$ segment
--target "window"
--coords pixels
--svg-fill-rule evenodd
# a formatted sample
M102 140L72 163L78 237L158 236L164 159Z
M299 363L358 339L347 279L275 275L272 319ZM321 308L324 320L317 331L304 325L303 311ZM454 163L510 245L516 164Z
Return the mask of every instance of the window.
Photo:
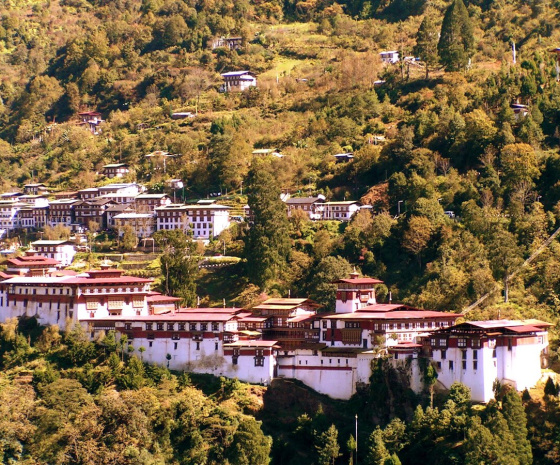
M467 347L467 339L465 338L458 338L458 344L457 342L458 347Z
M477 370L478 363L475 359L475 361L473 361L473 370Z
M441 359L444 360L446 359L446 350L442 349L441 352Z
M167 330L169 331L173 331L174 329L174 324L172 323L168 323L167 326Z
M449 361L449 370L453 371L454 367L454 363L453 361Z
M196 342L196 350L200 350L200 342Z
M360 328L360 323L358 322L345 322L345 328Z
M219 331L219 324L217 323L212 323L212 331L216 332Z
M441 370L442 365L441 362L437 361L439 362L436 362L436 366L437 370Z
M180 338L179 334L177 333L173 333L172 336L172 340L179 340Z
M149 347L152 347L153 346L153 342L151 341L149 341Z
M512 351L512 339L510 338L508 338L508 351Z
M201 331L207 331L208 328L208 324L206 323L201 323Z
M462 369L465 370L466 370L467 366L467 364L466 360L463 360L462 363Z
M462 355L462 360L466 360L467 358L467 350L463 350L461 351Z
M174 350L177 350L178 346L178 344L176 341L174 344Z
M395 352L394 355L394 359L398 359L399 357L399 356L398 352Z
M195 331L197 330L197 326L196 323L190 323L189 326L189 330L191 331Z
M494 348L492 353L492 357L495 358L497 357L497 353L495 348Z
M481 347L481 343L480 339L473 339L472 338L471 343L472 348L477 349Z
M185 329L185 323L179 323L178 326L178 330L180 331L184 331Z
M219 343L217 342L215 342L215 351L218 351Z
M258 367L263 367L264 365L264 357L258 356L256 356L254 360L255 362L255 366Z
M153 323L146 323L146 330L150 330L150 332L153 328Z
M323 320L322 325L322 327L326 329L327 327L327 321L325 320Z
M156 326L157 330L162 331L164 330L164 324L162 323L157 323Z
M478 358L478 350L473 350L473 360L477 360Z
M322 338L325 342L327 339L327 333L328 332L324 331L322 333Z
M125 323L125 329L127 330L131 330L131 323Z

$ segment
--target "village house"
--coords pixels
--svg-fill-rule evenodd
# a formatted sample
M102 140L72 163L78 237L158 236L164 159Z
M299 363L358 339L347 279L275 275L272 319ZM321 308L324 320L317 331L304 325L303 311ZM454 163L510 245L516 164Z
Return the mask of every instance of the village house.
M172 204L156 208L156 230L169 230L180 229L187 233L191 233L194 239L207 239L218 236L221 232L230 226L229 211L232 207L215 204L206 205L202 204L188 205L180 204Z
M76 253L74 242L63 240L39 240L31 243L32 249L34 251L38 254L56 260L63 266L68 266L71 264Z
M249 71L234 71L221 74L222 78L224 79L224 83L221 88L222 91L227 92L240 91L244 91L252 87L257 87L257 82L256 75Z
M116 205L116 202L109 199L97 198L98 199L80 201L74 204L75 222L91 230L91 223L95 222L99 227L99 229L107 229L107 217L106 210L110 207Z
M18 217L18 212L23 208L29 208L27 204L16 201L9 200L5 201L0 201L0 237L8 235L15 230L19 228Z
M125 204L119 204L115 205L110 205L105 211L107 219L107 227L110 229L114 229L116 226L114 219L114 217L123 213L135 213L136 210L134 209L133 205Z
M360 203L357 201L335 201L331 202L325 202L323 205L324 210L323 213L323 219L326 220L349 221L352 217L360 208Z
M529 114L529 108L527 105L516 103L514 103L510 105L510 107L514 113L514 117L516 122L519 122Z
M54 200L50 202L47 217L47 224L52 227L59 225L62 225L68 227L75 222L75 213L74 208L76 204L80 202L78 199L61 199L59 200Z
M92 134L97 135L101 133L100 125L105 121L101 117L101 113L94 111L87 111L78 113L78 119L79 117L78 125L82 126L88 129Z
M115 163L113 164L108 164L103 166L103 174L108 178L120 178L124 177L130 173L130 169L128 164L124 163Z
M33 208L27 205L19 209L16 216L16 224L18 229L22 229L30 231L35 228L35 225L33 213Z
M315 197L293 197L289 198L285 201L288 212L288 217L291 217L294 211L300 210L308 214L310 220L320 220L323 218L325 198L322 194Z
M32 207L32 213L34 226L36 229L40 229L44 228L47 224L48 213L50 206L48 205L46 206Z
M166 194L140 194L135 197L135 208L137 213L155 213L155 209L159 207L163 207L171 204L172 202L170 197Z
M348 152L346 153L342 153L336 154L334 155L335 161L338 164L343 163L347 163L354 160L354 156L352 152Z
M146 213L126 212L115 215L112 218L113 223L119 237L123 237L125 227L131 227L137 238L150 238L155 231L155 217L153 213Z
M238 50L242 47L243 39L242 37L219 37L221 38L216 38L212 40L211 44L211 48L214 49L222 47L227 48L230 50Z
M398 51L383 51L379 53L381 59L383 63L392 64L396 64L399 60L399 55Z
M25 255L20 257L7 259L4 263L6 266L6 271L2 273L1 278L5 279L16 276L27 276L31 277L38 276L49 276L55 273L61 266L60 262L54 259L41 255L36 254L34 251L28 251Z
M90 200L96 198L100 195L99 193L99 189L97 188L84 188L86 189L79 190L77 193L77 197L81 200Z
M24 194L33 195L43 195L48 194L48 190L44 183L31 183L24 185L23 191L24 189Z

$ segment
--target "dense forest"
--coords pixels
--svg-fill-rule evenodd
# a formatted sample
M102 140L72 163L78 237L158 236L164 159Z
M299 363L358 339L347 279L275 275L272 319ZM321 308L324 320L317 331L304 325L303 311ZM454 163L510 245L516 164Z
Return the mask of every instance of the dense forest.
M0 341L0 461L7 464L205 464L224 465L309 464L324 465L355 463L370 465L433 463L438 464L554 464L560 461L560 406L558 402L559 386L550 380L544 388L518 393L503 386L495 385L496 399L484 406L472 406L468 388L456 382L447 394L416 396L399 378L399 373L381 359L375 368L368 387L360 390L349 402L333 401L291 381L276 380L268 387L246 385L231 379L171 372L165 367L145 364L125 338L116 339L112 331L91 342L79 325L61 333L56 326L41 328L34 319L14 320L1 324ZM355 414L359 417L358 443L355 434Z
M327 310L334 304L332 282L356 268L387 283L377 290L380 302L391 298L427 309L459 311L490 291L492 295L466 318L537 318L557 323L560 306L560 247L557 241L539 249L560 225L560 92L553 49L560 46L559 3L545 0L461 1L365 0L6 0L0 10L0 185L4 192L38 180L59 191L88 187L107 182L98 174L105 163L126 162L134 168L127 180L145 183L152 192L162 192L169 178L182 178L186 187L181 196L191 200L221 192L223 201L239 206L248 202L255 215L251 229L236 224L209 245L243 259L237 264L213 273L192 273L184 297L248 305L266 295L311 296ZM549 382L546 392L518 394L496 387L497 400L481 408L471 406L461 385L430 406L429 396L387 406L385 398L409 399L382 365L373 377L370 392L362 392L346 406L314 404L280 425L265 416L250 388L228 380L199 381L158 367L148 367L111 338L89 344L77 330L64 333L8 323L2 329L0 452L4 463L127 463L244 464L277 463L346 463L354 459L353 414L371 411L357 437L361 463L448 463L559 464L557 386ZM288 220L279 197L282 191L298 196L322 194L333 200L354 199L372 207L373 215L364 209L350 223L312 222L297 213ZM257 74L258 86L242 93L219 92L222 72L245 69ZM76 124L78 111L99 110L106 120L98 137ZM211 47L212 38L238 36L244 42L239 50ZM378 54L387 49L411 59L385 65ZM281 150L282 158L251 155L257 147ZM335 163L334 153L354 152L353 162ZM171 120L175 111L194 111L196 118ZM158 149L177 155L173 158L144 157ZM551 359L557 364L557 342L552 342ZM542 251L529 265L521 266L535 251ZM513 103L525 105L523 113L514 113Z

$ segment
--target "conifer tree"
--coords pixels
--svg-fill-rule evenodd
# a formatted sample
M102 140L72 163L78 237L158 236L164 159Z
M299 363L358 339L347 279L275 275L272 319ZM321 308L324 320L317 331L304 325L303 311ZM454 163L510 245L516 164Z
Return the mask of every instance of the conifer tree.
M502 403L502 412L505 419L507 421L508 427L514 438L516 449L516 456L520 465L529 465L533 463L533 458L531 444L528 438L527 419L525 411L520 398L517 392L513 390L508 390L504 396Z
M368 453L367 458L367 463L374 465L384 465L386 460L390 458L390 456L386 448L383 437L383 432L378 426L372 433L369 439L370 444Z
M321 465L334 465L335 461L340 455L340 448L338 442L338 431L333 423L329 428L329 429L320 435L318 439L318 443L316 446L318 453L318 463Z
M265 287L267 283L279 277L281 272L286 268L288 255L290 251L289 228L285 205L280 198L280 189L272 175L265 170L253 169L250 175L250 184L251 192L249 196L249 205L252 214L253 220L246 239L245 252L248 267L247 271L251 282L261 287Z
M429 69L438 63L438 33L436 28L435 19L432 14L426 14L418 30L416 37L416 45L414 48L414 54L420 58L425 64L426 72L425 76L427 80L429 76Z
M447 9L443 20L438 47L440 61L445 67L447 71L457 71L463 69L467 64L474 51L474 41L473 28L466 8L462 0L454 0L452 4Z

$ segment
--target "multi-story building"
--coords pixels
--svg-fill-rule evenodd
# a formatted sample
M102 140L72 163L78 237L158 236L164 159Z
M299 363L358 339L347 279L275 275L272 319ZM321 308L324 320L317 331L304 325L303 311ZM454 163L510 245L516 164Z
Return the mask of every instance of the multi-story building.
M428 355L436 366L439 387L449 388L453 382L461 382L470 388L473 401L487 402L493 398L493 385L496 380L509 385L520 391L534 386L542 376L540 358L546 351L548 344L547 329L551 324L536 320L513 321L509 320L495 320L491 321L470 321L452 327L441 329L424 338L424 346Z
M126 176L130 171L129 165L125 163L116 163L112 164L108 164L103 166L103 174L108 178L121 178Z
M164 207L172 203L171 198L166 194L141 194L136 196L134 200L135 208L137 213L155 213L155 209L159 207Z
M106 210L110 207L117 204L115 202L109 199L98 198L98 199L80 201L74 204L75 222L89 228L92 222L97 223L101 229L107 229L107 217Z
M323 205L323 217L322 219L326 220L349 221L352 217L360 208L360 203L357 201L336 201L334 202L325 202Z
M249 71L235 71L233 72L222 73L221 75L224 80L224 84L223 84L221 89L225 92L240 91L244 91L252 87L257 86L257 82L256 75Z
M1 237L19 228L18 217L18 213L20 209L29 207L28 204L16 201L10 200L0 201L0 237Z
M153 214L147 213L137 213L131 212L129 213L122 213L118 214L113 217L114 227L117 231L120 238L124 235L124 228L127 226L131 227L138 238L145 238L150 237L155 231L155 218Z
M74 243L70 241L60 240L40 240L31 243L32 250L39 254L58 261L63 266L67 266L71 264L76 252Z
M47 224L52 227L59 225L67 226L68 227L75 222L75 213L74 208L76 204L80 202L78 199L62 199L58 200L50 201L47 217Z
M314 197L298 197L290 198L285 201L288 211L288 217L291 217L293 212L297 210L301 210L307 214L311 220L319 220L323 219L325 197L321 195Z
M216 204L208 205L193 205L172 204L165 206L156 208L156 230L167 230L180 229L187 233L191 233L194 239L206 239L217 236L230 225L229 216L230 207Z

